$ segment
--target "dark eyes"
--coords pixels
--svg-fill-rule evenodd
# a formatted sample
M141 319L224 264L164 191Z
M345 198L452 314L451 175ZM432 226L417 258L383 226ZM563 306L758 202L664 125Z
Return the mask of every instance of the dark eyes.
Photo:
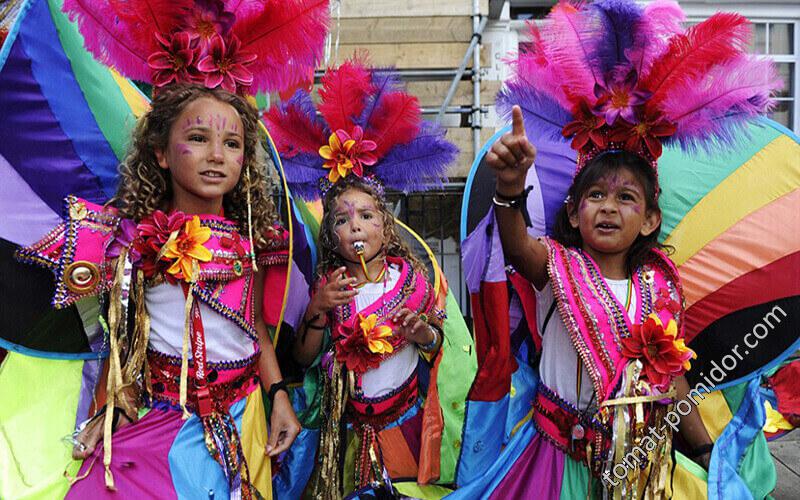
M373 218L373 214L372 214L369 212L365 212L363 213L362 214L362 218L366 220L369 220Z
M198 134L193 134L189 136L189 140L195 142L203 142L207 139L202 135Z
M344 218L336 218L334 222L335 226L340 226L346 222L346 219Z
M229 147L233 149L238 149L241 147L239 141L235 140L227 140L225 144Z
M595 190L593 191L591 191L588 195L589 198L596 199L602 198L604 195L603 191Z

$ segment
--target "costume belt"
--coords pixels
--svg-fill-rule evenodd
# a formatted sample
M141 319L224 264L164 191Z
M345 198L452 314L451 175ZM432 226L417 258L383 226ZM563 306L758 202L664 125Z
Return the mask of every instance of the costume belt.
M599 463L598 459L603 450L602 442L610 435L610 430L592 415L582 414L575 406L561 398L540 382L533 405L533 423L539 432L559 449L578 462L587 464L587 451L592 454L593 465Z
M398 419L416 404L419 396L418 379L416 371L399 387L388 394L377 398L368 398L353 396L349 398L347 411L349 420L356 429L364 425L368 425L379 431Z
M259 381L258 376L257 361L259 352L250 357L239 362L208 363L208 372L206 376L209 403L214 411L221 412L227 411L232 404L246 396L258 387ZM180 358L175 358L149 349L147 356L150 373L150 398L154 401L160 401L166 403L175 408L179 408ZM196 382L188 385L189 393L187 405L191 412L198 414L198 394ZM194 363L190 361L189 374L190 380L195 380L195 370Z

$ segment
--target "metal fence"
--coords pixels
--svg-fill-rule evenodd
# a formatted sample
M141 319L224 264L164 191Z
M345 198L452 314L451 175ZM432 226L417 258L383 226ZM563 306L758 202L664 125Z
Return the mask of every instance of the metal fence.
M424 239L435 255L442 270L448 281L449 286L461 309L463 315L467 318L471 317L469 297L464 280L460 248L460 225L461 209L465 183L450 182L446 184L439 190L408 194L393 192L387 193L387 200L392 207L397 218L413 229Z

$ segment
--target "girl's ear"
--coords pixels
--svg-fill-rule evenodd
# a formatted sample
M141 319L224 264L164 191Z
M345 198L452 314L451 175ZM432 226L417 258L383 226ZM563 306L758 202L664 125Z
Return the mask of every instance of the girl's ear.
M159 166L163 169L169 169L169 166L167 162L166 155L165 155L163 150L159 149L155 149L154 152Z
M576 209L575 204L570 196L569 202L568 200L566 204L566 209L568 216L569 222L572 228L576 230L579 226L578 214Z
M640 233L643 236L648 236L654 232L660 225L662 221L662 215L660 210L647 210L646 216L643 223Z

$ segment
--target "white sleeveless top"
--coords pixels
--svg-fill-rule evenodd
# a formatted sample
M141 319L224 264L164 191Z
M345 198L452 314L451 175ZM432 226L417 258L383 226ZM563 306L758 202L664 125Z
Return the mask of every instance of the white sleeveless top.
M183 343L185 298L182 288L179 284L164 283L145 290L146 307L150 316L150 330L149 347L165 354L180 357ZM199 306L204 328L207 357L208 361L230 361L248 358L256 352L257 344L244 333L238 326L215 311L203 302L196 299ZM191 360L191 347L189 352Z

